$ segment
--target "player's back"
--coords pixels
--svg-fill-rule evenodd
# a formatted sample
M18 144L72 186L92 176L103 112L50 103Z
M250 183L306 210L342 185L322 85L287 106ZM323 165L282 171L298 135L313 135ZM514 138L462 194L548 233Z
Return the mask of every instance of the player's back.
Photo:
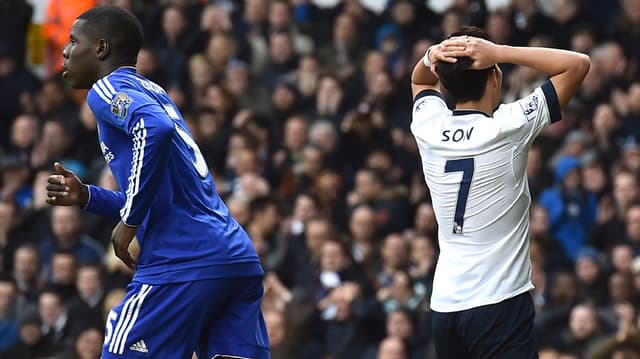
M438 96L426 96L415 101L412 131L417 141L427 184L431 193L432 203L439 227L439 243L441 252L436 269L431 305L434 310L441 312L457 311L498 302L531 289L528 235L528 211L530 200L526 172L527 152L532 140L548 120L548 116L523 112L519 102L501 106L491 117L478 111L468 110L450 112ZM542 93L537 93L522 101L536 101L536 111Z
M207 165L176 106L160 86L135 73L134 68L121 68L99 81L90 91L88 98L98 121L101 145L112 153L108 163L120 188L127 193L127 202L121 212L122 218L126 220L129 211L135 212L137 196L151 204L137 233L141 246L136 278L147 283L180 281L228 276L244 272L248 275L261 273L258 258L246 233L231 216L226 206L218 195L214 182ZM176 128L169 142L157 148L153 147L154 138L152 128L154 122L171 123ZM155 181L159 182L152 186L158 190L145 194L140 188ZM152 152L167 153L161 160L147 160L147 156L155 156ZM111 99L108 106L98 98L102 95ZM146 121L142 127L149 127L141 131L134 126L140 126L142 121ZM249 271L245 264L254 264Z

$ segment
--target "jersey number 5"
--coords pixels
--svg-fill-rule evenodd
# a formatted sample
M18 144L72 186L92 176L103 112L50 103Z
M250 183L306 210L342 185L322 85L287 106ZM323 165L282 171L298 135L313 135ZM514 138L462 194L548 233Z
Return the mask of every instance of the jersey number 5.
M178 134L187 145L193 150L194 158L192 161L196 170L201 178L206 178L209 171L207 164L198 146L188 133L182 129L176 123L175 127Z
M445 165L445 173L456 172L463 172L458 193L453 226L453 234L461 234L463 229L464 221L464 216L466 208L466 205L473 176L474 168L474 162L473 158L465 158L467 159L448 160Z

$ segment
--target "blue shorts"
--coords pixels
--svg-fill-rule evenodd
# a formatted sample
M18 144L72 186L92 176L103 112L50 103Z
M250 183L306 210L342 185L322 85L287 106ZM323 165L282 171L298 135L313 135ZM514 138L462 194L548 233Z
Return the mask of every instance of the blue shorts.
M199 359L208 359L220 356L229 356L235 358L268 359L270 356L267 332L260 308L263 293L262 276L240 277L212 279L160 285L151 285L138 282L129 283L124 301L109 313L106 325L105 340L102 353L102 359L117 358L126 358L191 359L193 352L197 353Z

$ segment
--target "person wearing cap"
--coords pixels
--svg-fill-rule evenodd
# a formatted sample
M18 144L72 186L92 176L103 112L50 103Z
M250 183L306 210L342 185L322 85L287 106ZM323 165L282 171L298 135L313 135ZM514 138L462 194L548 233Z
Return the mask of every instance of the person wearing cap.
M549 215L552 235L560 241L568 258L574 262L577 258L577 253L585 243L590 230L594 226L596 219L597 201L595 196L582 187L581 163L574 156L564 156L557 161L555 168L555 186L542 192L539 199L540 205L546 209Z

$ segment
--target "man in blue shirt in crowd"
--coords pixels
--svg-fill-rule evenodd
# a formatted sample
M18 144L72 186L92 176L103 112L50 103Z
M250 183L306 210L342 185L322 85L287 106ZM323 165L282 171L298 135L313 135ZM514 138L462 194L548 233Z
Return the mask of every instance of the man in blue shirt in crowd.
M97 119L100 147L121 191L112 191L84 183L58 163L54 164L57 174L48 178L48 203L52 205L78 205L91 212L119 219L111 238L117 256L136 272L123 303L113 309L107 319L102 358L144 357L155 358L190 358L195 349L199 358L269 358L267 333L260 310L263 272L257 255L246 233L231 216L226 206L218 195L208 167L175 105L160 86L137 74L134 66L143 37L141 24L131 13L116 7L95 7L79 16L71 28L70 42L64 50L64 77L74 89L90 89L86 100ZM140 244L141 252L136 262L126 250L135 235Z

